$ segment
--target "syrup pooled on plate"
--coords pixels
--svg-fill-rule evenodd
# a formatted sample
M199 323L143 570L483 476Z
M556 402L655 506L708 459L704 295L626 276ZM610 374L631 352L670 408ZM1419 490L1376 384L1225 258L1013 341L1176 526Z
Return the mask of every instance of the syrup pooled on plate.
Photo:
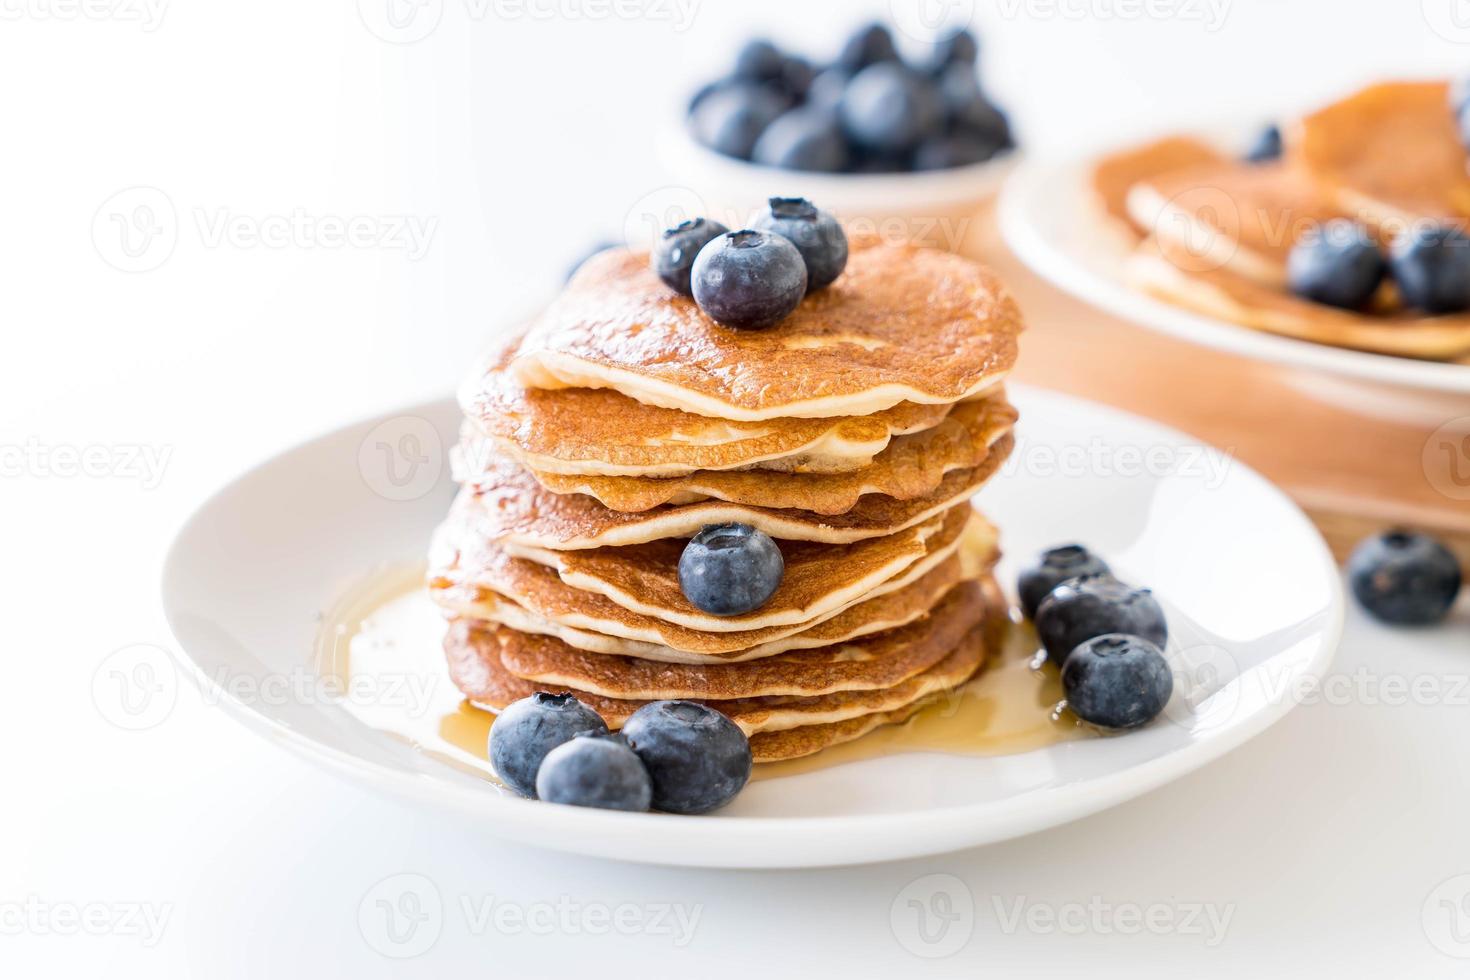
M367 726L413 745L417 750L459 769L495 780L485 751L494 716L467 703L448 677L441 647L446 623L424 588L425 565L411 563L385 568L348 593L324 614L315 651L317 670L335 680L343 694L342 707ZM854 741L833 746L811 756L756 766L753 779L778 778L884 755L911 752L999 755L1023 752L1087 735L1087 729L1068 714L1054 711L1063 696L1057 671L1033 663L1037 645L1029 625L1012 623L1000 650L975 679L925 708L904 724L883 726Z

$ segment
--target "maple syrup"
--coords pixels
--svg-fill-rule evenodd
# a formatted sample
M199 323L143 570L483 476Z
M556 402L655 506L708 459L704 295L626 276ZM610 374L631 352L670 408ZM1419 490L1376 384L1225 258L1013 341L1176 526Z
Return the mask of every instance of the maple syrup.
M441 645L447 624L424 588L424 563L388 566L348 593L324 614L315 649L317 670L334 679L344 693L341 705L365 725L413 745L416 749L458 769L495 780L485 751L494 716L467 703L448 677ZM754 779L778 778L885 755L908 752L942 752L973 755L999 755L1023 752L1087 735L1087 729L1069 714L1055 710L1063 695L1058 674L1035 658L1037 644L1029 625L1012 623L1002 649L975 679L918 712L904 724L883 726L857 740L833 746L808 757L755 766Z

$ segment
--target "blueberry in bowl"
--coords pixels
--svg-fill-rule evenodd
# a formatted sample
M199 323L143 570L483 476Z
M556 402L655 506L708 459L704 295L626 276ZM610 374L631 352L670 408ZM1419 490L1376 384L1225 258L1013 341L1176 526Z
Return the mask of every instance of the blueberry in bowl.
M1104 634L1121 633L1139 637L1162 649L1167 641L1167 622L1162 608L1148 589L1135 588L1108 575L1091 575L1066 581L1056 586L1040 603L1035 615L1036 630L1049 661L1063 668L1070 654L1085 641Z
M1453 605L1462 585L1462 574L1455 556L1441 543L1428 535L1402 530L1393 530L1369 538L1358 544L1346 564L1350 587L1359 604L1376 619L1392 625L1423 626L1438 623L1445 618Z

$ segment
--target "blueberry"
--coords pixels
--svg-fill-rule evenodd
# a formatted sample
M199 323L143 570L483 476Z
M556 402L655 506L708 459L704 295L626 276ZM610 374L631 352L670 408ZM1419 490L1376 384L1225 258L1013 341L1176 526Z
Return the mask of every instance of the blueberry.
M698 253L709 241L728 232L727 228L719 222L699 217L665 230L654 244L650 259L651 266L662 281L681 295L691 296L691 270Z
M1392 273L1405 304L1432 314L1454 313L1470 309L1470 238L1459 228L1445 224L1414 227L1394 241L1389 258Z
M861 174L884 174L908 172L914 168L912 154L896 153L859 152L855 154L849 172Z
M962 65L971 73L975 73L979 52L979 44L974 34L967 29L961 29L937 41L925 59L925 66L932 74L939 75L951 66Z
M727 233L712 240L698 253L692 272L692 289L695 300L705 313L721 324L740 329L762 329L770 326L792 313L805 293L807 282L806 266L796 246L781 236L750 229Z
M942 170L984 162L993 158L1002 148L1001 144L989 141L968 133L961 132L933 137L926 140L916 149L913 159L913 169L919 171Z
M849 73L855 73L874 64L899 61L899 57L891 35L883 25L874 23L859 29L845 41L835 63Z
M952 133L963 133L997 145L997 151L1008 147L1012 144L1009 123L1005 115L984 96L972 66L960 64L947 69L939 78L939 93L948 129Z
M1461 587L1462 575L1455 557L1444 545L1428 535L1399 530L1394 530L1366 539L1355 548L1346 565L1352 592L1365 610L1381 621L1397 625L1427 625L1439 622L1448 614Z
M820 111L830 114L835 119L842 96L851 77L849 73L839 68L828 68L817 74L807 89L805 102L803 108L809 111Z
M762 39L748 41L737 54L733 75L739 79L758 82L775 81L779 79L785 64L785 57L770 41Z
M900 152L910 149L935 132L942 121L943 109L938 92L930 80L899 64L884 62L869 67L854 76L844 92L839 109L842 123L850 138L864 147L885 152Z
M1022 610L1027 619L1035 619L1037 609L1043 600L1062 582L1078 577L1111 575L1110 570L1106 563L1080 544L1068 544L1043 551L1036 564L1023 570L1018 577L1018 591Z
M841 225L830 213L819 209L806 199L773 197L768 200L768 209L755 219L755 227L781 236L791 241L801 255L807 269L807 292L813 292L827 286L839 276L845 267L848 256L848 243Z
M1380 250L1364 227L1347 219L1333 219L1318 229L1304 234L1289 253L1287 264L1288 282L1293 293L1309 300L1346 309L1360 309L1366 306L1376 292L1387 271L1387 265Z
M523 796L535 797L537 772L549 752L582 732L606 733L608 729L602 718L570 695L539 692L515 702L498 713L489 735L488 750L490 760L499 778L512 789Z
M1162 712L1172 692L1173 680L1168 664L1157 645L1137 636L1114 633L1094 637L1079 645L1067 658L1060 675L1069 708L1086 722L1113 729L1132 729L1146 724Z
M537 794L542 801L578 806L641 812L649 809L652 797L652 785L648 771L638 756L622 737L604 734L581 733L547 753L536 777L535 786Z
M779 75L776 81L777 86L795 102L799 102L805 99L816 74L815 70L808 60L798 57L786 57L784 61Z
M786 99L762 86L740 83L725 86L704 96L694 107L690 116L690 125L696 141L722 154L741 159L748 159L759 136L787 107Z
M1086 576L1066 581L1057 586L1039 603L1035 616L1037 632L1050 660L1057 665L1063 665L1068 655L1080 644L1094 637L1110 633L1124 633L1144 638L1162 649L1167 639L1167 628L1163 610L1147 589L1136 589L1109 576Z
M846 139L831 113L798 108L787 112L772 123L757 141L752 158L755 163L786 169L813 172L840 172L847 168L849 155Z
M739 727L722 713L693 701L655 701L637 710L626 723L621 732L643 763L652 781L654 809L681 814L703 813L725 805L739 793L749 779L753 760L748 740Z
M731 80L723 78L711 81L701 86L689 100L686 111L690 114L694 113L701 103L711 95L730 86Z
M1279 127L1273 123L1262 129L1256 136L1245 154L1245 159L1252 163L1261 163L1279 159L1283 152L1283 144L1282 137Z
M719 616L741 615L759 608L775 593L784 576L784 559L775 542L763 532L745 524L719 524L705 527L688 542L681 556L678 568L681 589L691 604L705 612Z

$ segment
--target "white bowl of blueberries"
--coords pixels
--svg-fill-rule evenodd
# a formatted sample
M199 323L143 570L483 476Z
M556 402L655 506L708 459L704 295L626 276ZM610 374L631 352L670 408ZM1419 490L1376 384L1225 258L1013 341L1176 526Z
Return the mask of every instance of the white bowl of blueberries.
M784 52L760 38L743 45L729 74L705 85L693 96L683 119L666 133L661 149L665 164L676 179L703 197L706 212L738 228L745 213L764 202L772 189L819 200L852 228L954 249L961 245L965 225L957 225L997 191L1010 167L1016 146L1007 117L982 90L979 77L979 44L969 30L960 30L905 58L886 27L871 23L850 36L832 61L821 63Z

